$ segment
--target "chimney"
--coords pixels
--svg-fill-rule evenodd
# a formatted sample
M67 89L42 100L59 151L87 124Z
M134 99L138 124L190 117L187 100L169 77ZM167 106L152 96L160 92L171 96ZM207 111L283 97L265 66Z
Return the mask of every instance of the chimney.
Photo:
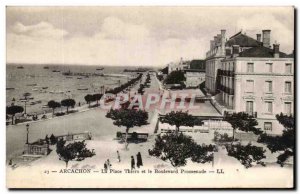
M232 53L232 57L236 57L239 56L239 45L233 45L232 48L233 46Z
M222 53L220 54L224 55L225 54L226 55L225 47L226 39L225 41L226 30L222 29L221 32L221 49Z
M257 41L260 42L261 42L261 34L256 34L257 36Z
M211 51L214 47L214 40L210 40L210 49Z
M263 37L263 46L269 48L270 48L270 36L271 30L262 30L263 35L262 39Z
M214 36L214 42L215 44L213 45L217 46L218 40L217 36Z
M275 42L273 45L273 54L274 58L279 58L279 46L281 45Z

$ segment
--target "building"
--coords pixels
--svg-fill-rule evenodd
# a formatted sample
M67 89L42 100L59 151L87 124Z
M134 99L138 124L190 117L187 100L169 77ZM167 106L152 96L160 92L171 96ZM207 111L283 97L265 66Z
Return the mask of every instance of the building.
M206 70L205 87L208 93L215 95L218 93L217 87L218 83L217 77L218 69L221 69L221 62L225 57L227 53L232 52L232 45L239 45L240 51L246 50L250 48L262 46L261 38L261 34L258 34L256 40L248 36L241 31L229 38L229 40L226 39L226 30L221 30L221 34L217 34L217 36L214 36L214 39L210 41L210 50L206 54ZM263 40L266 45L270 44L270 30L263 30Z
M205 60L200 60L196 59L198 60L193 60L189 63L189 67L188 69L184 69L185 75L185 80L186 78L185 85L187 88L192 87L199 87L199 85L205 81Z
M223 108L222 112L226 111L233 112L245 112L257 118L258 123L258 127L262 129L268 133L279 134L282 132L283 128L276 119L276 114L283 113L288 115L293 114L294 94L293 88L294 82L294 60L293 55L288 55L279 51L281 45L274 43L272 50L269 45L269 40L264 39L262 45L258 47L254 47L247 49L243 49L238 45L232 45L231 52L227 52L226 58L221 61L221 68L219 71L219 76L220 84L218 88L221 97L217 100Z
M179 62L172 62L168 64L168 72L167 70L168 74L169 74L174 71L177 71L187 69L189 68L190 61L184 61L182 57Z
M204 60L194 59L196 60L192 60L189 64L189 69L193 69L202 70L204 73L205 71L205 60Z
M219 34L216 36L214 36L214 39L210 41L210 49L206 54L206 63L205 82L205 87L208 93L213 94L215 94L217 90L216 89L216 85L217 69L221 69L221 61L225 56L225 41L226 30L221 30L221 34Z
M184 70L185 74L186 82L185 80L185 85L187 88L194 87L199 87L199 85L205 81L205 72L204 70L194 69L186 69L188 70Z

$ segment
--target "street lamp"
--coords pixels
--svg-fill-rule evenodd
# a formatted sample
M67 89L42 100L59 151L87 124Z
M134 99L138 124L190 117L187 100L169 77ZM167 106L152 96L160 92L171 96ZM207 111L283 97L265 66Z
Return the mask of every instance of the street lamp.
M28 140L29 130L29 124L26 124L27 136L26 144L29 144Z

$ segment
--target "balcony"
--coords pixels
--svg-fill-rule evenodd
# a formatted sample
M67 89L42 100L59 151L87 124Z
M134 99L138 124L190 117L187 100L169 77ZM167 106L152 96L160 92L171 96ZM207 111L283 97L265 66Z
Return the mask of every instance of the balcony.
M250 116L254 117L252 118L257 118L257 112L244 112ZM227 115L232 115L233 113L234 112L224 111L224 115L226 116Z
M257 118L257 112L244 112L250 116L255 117L253 118Z
M234 76L234 72L233 71L225 70L219 70L220 74L218 75L222 76L226 76L233 77Z
M221 85L219 85L217 89L219 89L219 90L224 92L230 95L234 95L234 89Z

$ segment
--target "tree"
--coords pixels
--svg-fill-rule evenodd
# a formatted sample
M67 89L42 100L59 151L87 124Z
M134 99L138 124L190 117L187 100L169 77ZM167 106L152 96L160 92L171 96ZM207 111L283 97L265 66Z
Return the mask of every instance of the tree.
M90 104L93 100L94 101L93 95L89 94L88 94L84 97L85 99L85 100L89 105L90 108Z
M250 143L248 145L244 146L239 143L237 144L227 144L226 147L228 154L228 156L230 156L234 157L240 161L246 168L252 167L254 163L263 165L264 167L265 165L261 160L267 157L265 155L264 153L266 152L263 148L263 147L252 146Z
M186 81L185 75L183 71L174 71L170 73L165 80L164 83L169 84L181 84L185 81Z
M235 133L236 129L247 132L252 132L257 135L262 134L262 132L259 128L255 128L258 124L255 118L252 116L244 112L237 112L239 113L225 114L224 120L230 123L233 129L233 141L235 138Z
M65 99L61 101L61 105L67 107L67 114L68 112L68 108L70 107L74 107L76 103L77 102L73 99Z
M57 143L57 141L56 137L52 134L51 133L50 140L51 145L55 145L53 144Z
M113 124L119 127L121 127L121 126L126 128L125 142L125 146L126 150L128 146L128 140L127 142L128 137L128 133L130 128L132 128L136 126L140 126L148 124L147 119L148 121L148 112L140 110L128 109L115 109L117 110L112 109L107 113L106 117L111 119L114 120Z
M277 120L283 125L285 129L283 131L282 135L275 136L271 136L265 133L259 136L258 142L266 144L268 148L272 153L277 152L281 153L280 154L277 158L277 163L281 165L283 167L285 162L290 156L294 156L295 143L295 139L294 122L295 120L293 116L283 115L282 113L278 115L276 115Z
M97 105L98 107L99 105L99 101L102 97L104 95L100 94L97 94L99 93L93 95L93 99L96 101Z
M188 158L191 158L193 162L202 163L210 162L213 160L213 156L212 152L214 151L215 147L212 145L207 146L205 145L201 146L195 143L193 139L189 136L185 135L181 133L178 136L174 133L170 133L162 136L160 135L157 136L153 149L148 149L149 155L162 159L164 161L169 160L172 166L177 167L181 166L185 166Z
M49 138L47 134L45 137L45 140L48 145L49 143Z
M62 139L61 139L57 142L56 151L60 160L63 160L66 164L66 169L68 166L68 162L73 160L80 161L84 160L85 158L94 156L95 154L94 152L87 149L84 141L78 142L70 143L66 145L66 141Z
M186 126L193 127L195 124L197 120L191 115L187 113L189 112L176 111L178 112L173 111L160 118L160 121L163 123L167 123L172 126L175 125L176 129L176 134L178 134L180 126Z
M6 107L6 113L12 116L12 125L15 123L13 123L15 115L15 114L20 113L21 113L25 110L24 109L22 106L18 106L14 105L12 106Z
M55 109L61 107L61 104L60 103L53 100L52 100L48 102L48 107L51 108L52 108L53 112L52 116L54 116L54 113Z

